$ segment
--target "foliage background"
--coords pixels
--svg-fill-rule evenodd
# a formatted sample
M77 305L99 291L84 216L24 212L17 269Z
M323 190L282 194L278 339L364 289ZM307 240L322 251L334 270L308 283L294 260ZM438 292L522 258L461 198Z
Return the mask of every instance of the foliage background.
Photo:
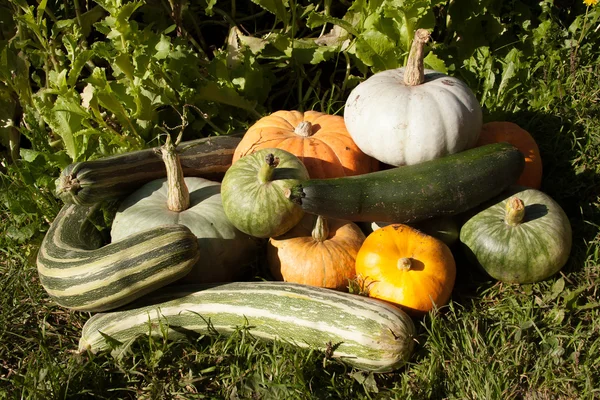
M599 246L600 94L600 8L596 1L548 0L389 0L323 1L117 0L10 0L0 5L0 152L1 265L0 385L9 397L42 398L192 396L200 392L217 397L289 395L293 397L356 397L399 396L479 398L489 396L547 398L558 393L575 398L598 397L599 303L597 294ZM67 164L159 144L160 126L179 124L178 113L187 105L194 105L184 139L243 131L259 117L279 109L317 110L339 114L351 89L374 72L403 65L415 29L428 27L433 33L425 64L463 79L474 90L484 109L485 120L511 120L530 131L539 143L545 169L542 189L558 201L569 215L574 231L574 251L562 274L546 282L521 287L500 285L463 269L448 310L425 317L420 323L420 349L411 366L396 374L375 377L348 370L332 361L323 370L318 353L296 353L282 345L256 344L244 330L232 339L208 337L190 347L143 342L138 352L123 362L104 355L94 360L70 356L86 316L60 309L47 300L37 281L34 259L38 244L62 204L54 197L54 180Z

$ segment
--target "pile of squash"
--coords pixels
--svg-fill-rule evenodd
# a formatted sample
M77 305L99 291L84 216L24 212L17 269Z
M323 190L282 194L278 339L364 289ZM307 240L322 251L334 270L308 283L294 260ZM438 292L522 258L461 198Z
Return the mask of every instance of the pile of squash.
M182 143L168 139L165 146L68 166L57 181L57 194L66 202L44 239L38 257L38 269L42 285L59 305L77 310L97 312L85 326L79 350L102 350L106 335L123 340L148 332L146 323L153 310L172 310L168 319L200 331L197 313L223 319L217 330L230 333L232 326L248 320L264 339L279 338L328 350L337 342L350 344L332 353L360 369L389 372L407 362L413 349L415 329L412 319L448 303L456 280L456 251L494 279L514 283L536 282L550 277L565 265L572 245L569 220L559 205L541 190L542 162L534 137L512 122L482 122L482 109L471 91L462 81L423 67L423 50L430 33L418 29L406 68L377 73L358 85L347 99L343 117L314 111L277 111L255 122L242 137L217 137ZM112 225L111 242L106 245L88 219L103 200L123 197ZM243 283L249 269L262 261L272 282ZM347 293L351 283L362 289L362 295ZM180 321L182 312L192 309L194 315Z

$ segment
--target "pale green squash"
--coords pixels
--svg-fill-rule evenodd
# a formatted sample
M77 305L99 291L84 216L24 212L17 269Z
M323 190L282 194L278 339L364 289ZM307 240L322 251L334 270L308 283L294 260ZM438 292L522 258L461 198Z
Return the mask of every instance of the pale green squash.
M569 219L561 207L549 196L538 190L519 187L513 187L494 200L485 205L465 222L460 231L460 240L468 258L492 277L504 282L519 283L530 283L543 280L557 273L567 262L572 244L572 233Z

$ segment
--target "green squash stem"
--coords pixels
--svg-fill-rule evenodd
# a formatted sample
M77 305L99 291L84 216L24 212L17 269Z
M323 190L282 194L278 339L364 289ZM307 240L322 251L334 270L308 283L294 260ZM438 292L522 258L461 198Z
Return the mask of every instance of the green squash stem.
M265 157L265 162L259 171L258 176L259 181L263 184L265 184L271 181L274 170L278 166L279 162L279 158L274 156L274 154L270 153Z
M512 197L507 200L506 207L505 223L511 226L517 226L522 223L525 215L525 206L522 200L517 197Z
M169 135L167 135L167 140L160 150L167 174L168 192L167 206L169 210L176 212L180 212L189 208L190 204L190 200L189 191L185 183L183 171L178 153L176 151L176 144L173 143Z
M315 225L312 231L312 237L315 241L320 243L324 241L328 238L329 232L328 224L326 219L319 215L316 220Z
M423 60L424 46L430 37L430 33L424 29L418 29L415 33L404 72L404 83L409 86L416 86L422 84L424 81L424 64Z

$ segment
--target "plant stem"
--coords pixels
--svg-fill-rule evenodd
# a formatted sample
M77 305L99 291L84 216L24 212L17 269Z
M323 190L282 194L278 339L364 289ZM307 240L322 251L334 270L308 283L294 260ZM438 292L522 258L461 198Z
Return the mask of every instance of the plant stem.
M507 200L506 207L505 223L511 226L518 226L523 221L525 214L525 208L524 204L522 200L516 197L512 197Z
M320 215L318 215L316 220L315 225L312 231L312 237L315 241L320 243L324 241L328 238L329 234L329 230L327 220Z
M409 86L414 86L422 84L424 81L424 65L423 60L424 46L430 37L430 33L424 29L418 29L415 33L408 58L407 64L404 71L404 83Z
M307 121L302 121L295 127L294 132L297 135L303 137L309 137L313 135L312 125L311 122Z
M265 162L261 168L258 174L258 178L261 184L265 184L271 181L272 176L275 169L279 163L279 158L274 156L274 154L270 153L265 157Z
M166 142L161 149L162 158L166 168L168 185L168 196L167 205L169 210L177 212L183 211L189 208L190 203L189 192L184 180L183 169L182 169L179 156L176 151L176 145L172 141L170 135L167 135L167 138Z
M397 264L397 268L402 271L409 271L412 265L412 263L411 259L407 257L403 257L403 258L398 259Z

